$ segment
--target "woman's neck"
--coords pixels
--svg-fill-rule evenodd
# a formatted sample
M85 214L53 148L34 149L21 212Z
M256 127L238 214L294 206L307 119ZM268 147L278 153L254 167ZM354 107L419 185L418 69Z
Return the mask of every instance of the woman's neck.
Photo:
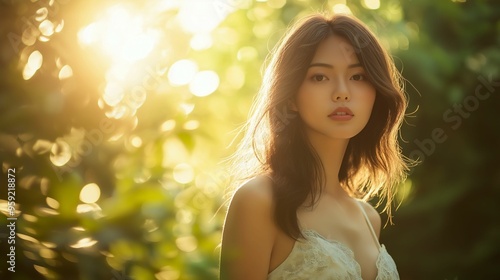
M342 162L349 140L347 139L335 139L329 138L324 135L316 133L309 133L309 140L317 153L323 165L325 178L324 187L322 194L328 194L336 197L349 196L341 186L339 180L339 173Z

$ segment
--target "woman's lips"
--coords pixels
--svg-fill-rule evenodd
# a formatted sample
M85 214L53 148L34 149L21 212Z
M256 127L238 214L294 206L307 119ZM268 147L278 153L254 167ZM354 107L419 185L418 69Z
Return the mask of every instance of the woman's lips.
M354 115L350 109L346 107L339 107L336 109L330 114L328 116L330 119L338 121L347 121L353 118Z

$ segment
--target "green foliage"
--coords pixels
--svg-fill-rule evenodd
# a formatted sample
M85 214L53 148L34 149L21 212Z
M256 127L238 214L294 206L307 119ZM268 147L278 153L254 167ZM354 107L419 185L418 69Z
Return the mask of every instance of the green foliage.
M0 159L4 175L10 167L16 169L16 202L17 206L16 273L6 271L6 253L10 250L4 234L0 241L1 279L216 279L220 237L226 201L224 190L230 176L218 163L235 148L227 148L235 134L235 129L245 121L251 102L261 83L261 70L267 54L293 20L314 11L346 8L338 1L314 1L290 0L246 1L212 0L219 22L200 36L189 32L181 19L184 12L197 9L184 9L173 1L56 1L2 1L0 6ZM420 157L422 164L414 169L399 193L404 199L394 218L396 225L385 229L380 237L396 260L402 279L492 279L500 277L495 266L499 256L500 223L496 217L499 207L494 199L500 195L499 152L497 146L500 136L495 113L499 104L500 8L494 1L407 1L390 0L381 2L379 9L368 10L369 1L348 1L349 10L369 25L391 52L406 79L410 110L419 109L403 128L404 153L413 158ZM217 74L220 82L214 92L204 97L193 94L207 89L213 80L205 80L198 89L175 84L169 76L172 66L182 58L196 62L199 71L210 70ZM103 35L90 43L82 43L82 30L97 21L112 25L110 10L122 7L130 16L112 32L105 33L106 25L97 25L93 32ZM149 38L155 38L155 43L143 56L125 52L128 45L147 47ZM2 179L1 210L7 218L6 174ZM106 52L105 43L116 34L122 42ZM210 47L192 47L193 37L206 44L207 33L211 39ZM36 50L44 60L32 76L28 65L36 65ZM142 25L144 34L154 37L136 37L135 28ZM0 225L4 230L9 221L2 217ZM195 25L200 30L211 24Z
M405 147L406 154L414 158L419 155L423 163L413 170L410 179L412 187L409 196L397 213L395 219L396 226L388 228L382 239L392 247L393 256L397 259L404 279L493 279L499 276L494 264L499 258L500 241L491 237L498 234L500 224L496 216L499 210L496 199L500 193L500 183L498 175L498 165L500 132L494 113L499 104L500 76L497 65L499 64L500 6L492 1L468 1L463 3L422 1L418 6L402 0L405 21L417 24L420 31L416 40L411 40L409 50L400 50L395 53L404 62L404 75L419 91L420 97L412 88L408 88L412 98L411 105L419 108L415 118L410 119L411 126L405 127L403 134L408 141ZM435 130L444 132L438 141L432 139Z

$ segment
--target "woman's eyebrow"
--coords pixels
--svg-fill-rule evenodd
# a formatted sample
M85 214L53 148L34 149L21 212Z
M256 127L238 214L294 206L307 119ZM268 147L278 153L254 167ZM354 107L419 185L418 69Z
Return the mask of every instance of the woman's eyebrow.
M313 63L309 65L309 68L314 67L322 67L329 68L333 69L334 67L333 65L325 63ZM356 63L348 65L348 68L362 67L361 63Z

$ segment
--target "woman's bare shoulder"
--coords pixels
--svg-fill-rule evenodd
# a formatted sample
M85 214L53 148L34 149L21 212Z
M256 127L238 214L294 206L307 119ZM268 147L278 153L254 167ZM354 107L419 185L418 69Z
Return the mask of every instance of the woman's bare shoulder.
M236 190L232 198L225 221L223 232L220 273L221 279L266 279L269 268L269 262L276 234L276 228L273 218L273 205L272 182L267 176L258 176L246 182Z
M254 229L266 225L270 229L272 229L273 221L273 201L272 180L267 176L263 175L259 175L247 181L238 188L233 195L230 203L226 220L226 225L229 223L235 223L239 224L243 221L245 221L245 225L240 226L249 227Z
M272 201L272 180L269 176L265 175L259 175L254 177L247 181L238 188L233 196L251 196L252 198L259 199L269 202Z

